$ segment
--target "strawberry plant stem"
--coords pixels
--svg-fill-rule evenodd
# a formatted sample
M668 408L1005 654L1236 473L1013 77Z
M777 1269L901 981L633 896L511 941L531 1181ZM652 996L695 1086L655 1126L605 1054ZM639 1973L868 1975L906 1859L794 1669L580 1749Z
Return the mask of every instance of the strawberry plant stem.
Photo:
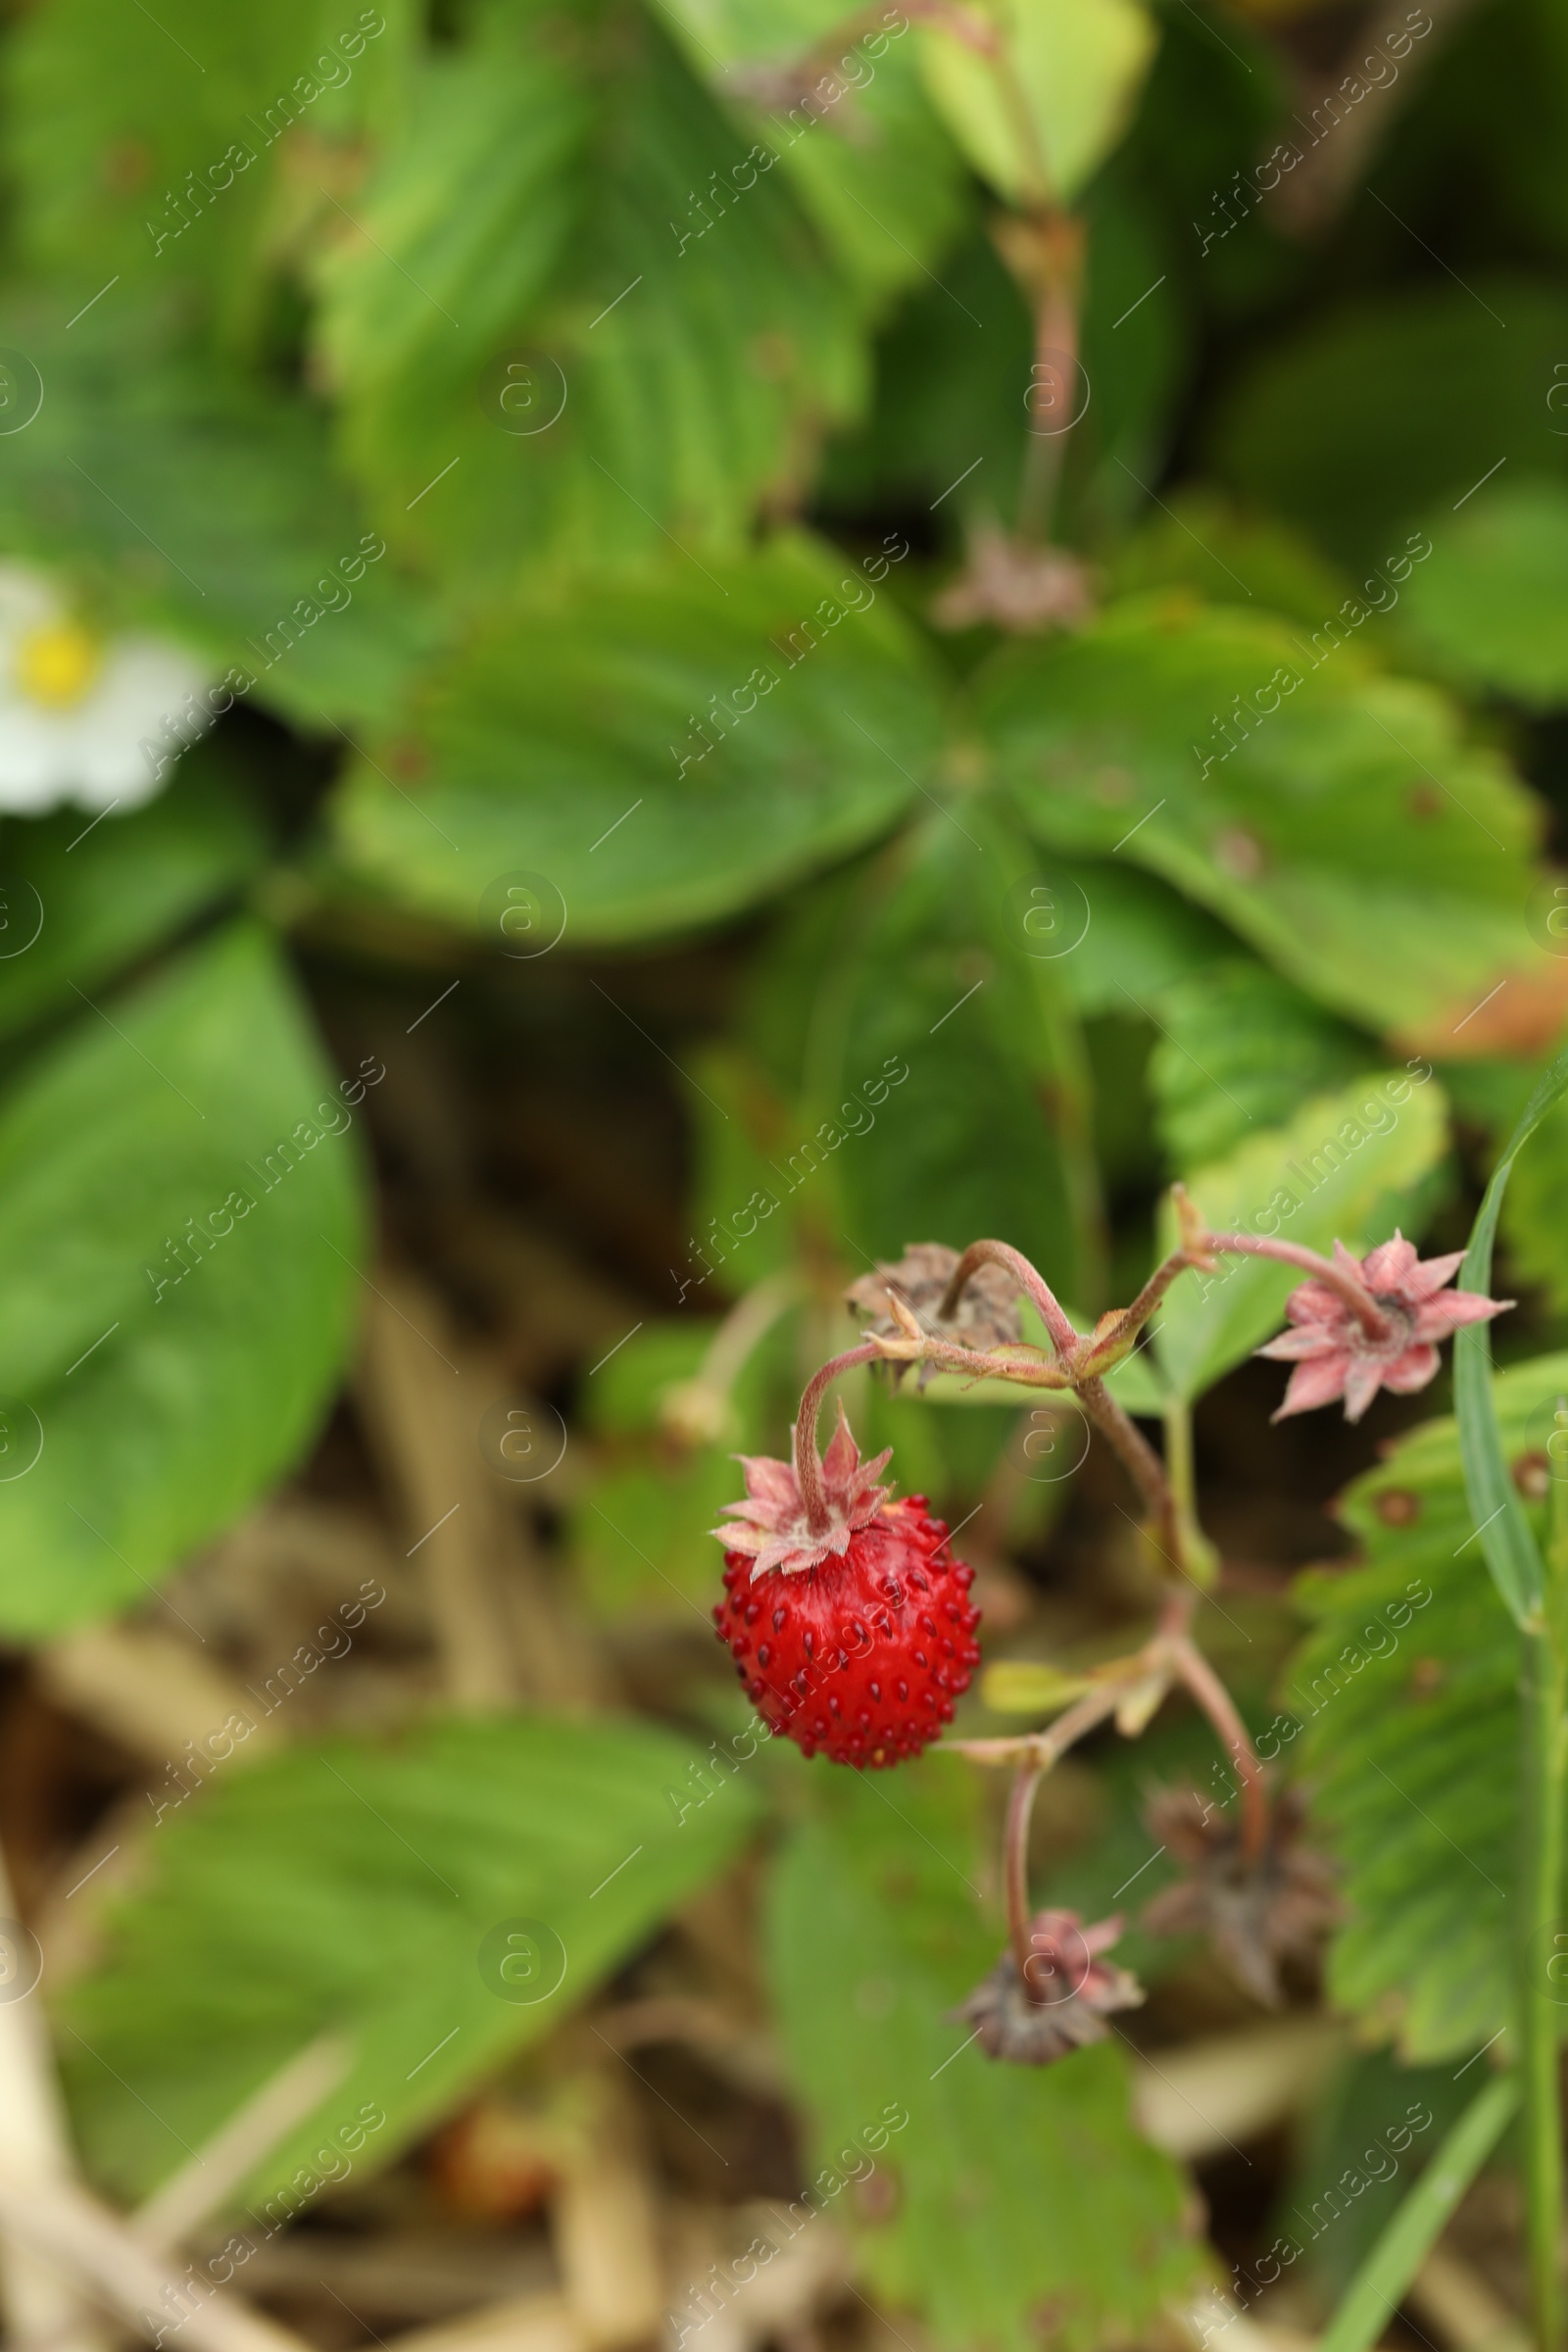
M1269 1811L1262 1765L1233 1700L1216 1673L1185 1633L1172 1642L1170 1653L1179 1676L1209 1720L1229 1753L1242 1786L1243 1809L1242 1849L1248 1861L1257 1861L1267 1841Z
M982 1264L997 1264L1010 1273L1037 1308L1059 1355L1070 1364L1080 1341L1063 1307L1039 1271L1024 1254L1011 1246L994 1239L983 1239L970 1244L958 1260L938 1309L938 1320L951 1321L956 1314L965 1285Z
M826 1530L832 1521L823 1481L822 1464L816 1442L816 1424L821 1401L828 1386L841 1372L876 1359L881 1351L874 1343L865 1343L829 1360L810 1380L803 1395L794 1437L795 1467L808 1527L814 1534Z
M1031 1955L1028 1885L1028 1839L1035 1790L1046 1767L1038 1763L1020 1765L1009 1797L1004 1838L1004 1858L1009 1937L1019 1980L1026 1991L1031 1987L1027 1965Z
M1353 1272L1304 1247L1267 1237L1238 1233L1207 1235L1206 1248L1213 1252L1261 1256L1301 1269L1313 1279L1338 1294L1353 1311L1371 1339L1386 1340L1394 1327L1372 1294Z

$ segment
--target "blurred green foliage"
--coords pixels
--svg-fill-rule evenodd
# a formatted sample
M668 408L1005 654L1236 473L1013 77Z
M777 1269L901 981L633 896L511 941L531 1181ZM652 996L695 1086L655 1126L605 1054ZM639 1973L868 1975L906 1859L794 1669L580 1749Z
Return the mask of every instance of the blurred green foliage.
M0 538L104 634L156 630L207 665L208 707L147 751L158 793L134 811L24 810L0 759L7 926L43 907L35 943L0 957L0 1382L7 1461L43 1451L0 1488L0 1632L29 1641L130 1607L306 1455L348 1363L372 1205L354 1115L372 1074L334 1075L289 963L289 928L368 925L408 960L729 942L738 995L686 1050L692 1253L584 1413L592 1464L567 1515L586 1602L606 1620L706 1608L732 1446L780 1450L784 1397L829 1341L833 1290L909 1242L1004 1235L1089 1318L1116 1298L1176 1174L1215 1215L1250 1212L1333 1137L1343 1148L1292 1233L1318 1246L1420 1229L1504 1131L1568 1006L1550 855L1568 680L1567 43L1552 0L1494 0L1406 50L1402 80L1307 147L1276 202L1260 169L1309 101L1307 48L1249 7L986 0L977 13L1017 46L1016 107L952 25L820 0L331 0L220 10L194 0L37 0L0 38L6 199ZM1118 2052L1085 2051L1042 2078L987 2073L941 2018L981 1965L975 1825L937 1763L906 1781L898 1838L880 1789L760 1772L688 1831L659 1790L683 1736L528 1718L272 1760L160 1831L159 1875L72 2006L100 2054L72 2083L103 2178L140 2194L173 2162L127 2082L199 2134L316 2032L343 2031L369 2098L459 2016L475 2027L399 2106L380 2162L547 2016L475 2004L469 1911L567 1918L632 1842L649 1857L582 1927L574 2000L737 1848L769 1790L787 1825L767 1916L783 2039L823 2158L892 2100L908 2104L896 2219L854 2221L871 2279L946 2347L1120 2339L1192 2271L1176 2173L1133 2136ZM1509 1629L1465 1532L1452 1435L1437 1424L1357 1488L1348 1514L1370 1564L1304 1589L1319 1630L1295 1678L1315 1688L1390 1595L1427 1579L1420 1628L1325 1700L1305 1735L1354 1910L1332 1962L1336 1997L1420 2057L1475 2047L1501 2015L1499 1892L1466 1856L1506 1842ZM1200 1395L1272 1329L1289 1282L1250 1266L1215 1300L1174 1299L1132 1402ZM941 1500L989 1493L1012 1424L996 1411L866 1402ZM1503 1230L1547 1313L1568 1302L1560 1112L1523 1159ZM669 1416L735 1298L769 1277L795 1286L699 1446ZM1072 431L1044 430L1028 236L1071 244ZM998 565L1068 625L999 626ZM458 1880L461 1919L432 1908L421 1844ZM1371 1088L1398 1084L1398 1115L1348 1134ZM267 763L326 779L305 816ZM1141 1838L1121 1799L1105 1881ZM1561 1375L1520 1371L1516 1421Z

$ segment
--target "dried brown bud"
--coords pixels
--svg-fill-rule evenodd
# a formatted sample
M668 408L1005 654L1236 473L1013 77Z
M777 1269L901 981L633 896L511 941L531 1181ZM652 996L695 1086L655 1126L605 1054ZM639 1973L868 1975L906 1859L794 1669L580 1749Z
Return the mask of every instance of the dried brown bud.
M1092 618L1095 607L1090 573L1078 559L1058 549L1042 548L1011 539L992 525L975 531L964 567L934 601L931 615L937 626L952 631L988 623L1016 634L1082 627Z
M1286 1790L1273 1807L1264 1851L1254 1860L1244 1855L1240 1821L1193 1788L1156 1790L1146 1811L1147 1826L1165 1850L1187 1866L1188 1875L1156 1895L1142 1914L1145 1930L1161 1935L1204 1933L1240 1982L1265 2007L1282 2004L1277 1962L1292 1954L1308 1955L1340 1916L1331 1868L1323 1857L1298 1846L1304 1809L1297 1792Z
M984 1351L1021 1342L1020 1288L1005 1267L984 1263L969 1277L953 1318L944 1321L939 1312L960 1254L942 1244L909 1245L900 1262L878 1264L874 1273L859 1277L844 1295L851 1307L868 1319L868 1337L893 1340L908 1334L912 1328L971 1349ZM925 1362L917 1375L917 1387L924 1388L937 1368Z

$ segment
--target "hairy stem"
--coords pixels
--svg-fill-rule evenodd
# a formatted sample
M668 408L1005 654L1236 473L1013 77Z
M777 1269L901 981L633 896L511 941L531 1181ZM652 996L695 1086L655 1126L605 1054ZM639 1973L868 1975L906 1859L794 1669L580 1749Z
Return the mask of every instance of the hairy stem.
M1269 1811L1262 1765L1229 1691L1186 1634L1171 1642L1171 1656L1177 1674L1207 1716L1230 1754L1243 1787L1242 1852L1249 1861L1257 1861L1266 1844Z
M1065 423L1047 431L1031 425L1025 447L1017 515L1018 538L1039 546L1049 545L1068 428ZM1078 332L1076 305L1057 291L1043 301L1036 314L1034 367L1031 381L1032 399L1048 393L1052 400L1071 403L1075 389Z
M1178 1250L1165 1259L1127 1307L1106 1317L1093 1336L1091 1361L1109 1369L1127 1346L1139 1336L1175 1279L1197 1261L1184 1250Z
M956 1311L963 1290L971 1277L983 1264L998 1264L1011 1273L1038 1308L1058 1353L1070 1363L1081 1342L1063 1308L1039 1272L1021 1252L999 1240L985 1239L970 1244L959 1259L938 1309L938 1320L951 1321Z
M1206 1247L1215 1252L1262 1256L1299 1268L1334 1291L1350 1306L1370 1338L1382 1342L1392 1337L1394 1326L1365 1285L1339 1265L1304 1247L1269 1237L1233 1233L1207 1235Z
M1032 1987L1027 1966L1031 1956L1030 1927L1031 1917L1028 1893L1028 1841L1035 1792L1046 1767L1039 1763L1021 1763L1010 1791L1004 1836L1004 1860L1009 1939L1020 1983L1028 1993Z
M809 1531L818 1536L826 1531L832 1521L825 1490L821 1460L816 1444L816 1426L821 1400L830 1383L844 1371L877 1359L882 1351L873 1340L832 1358L814 1375L804 1391L794 1435L794 1461Z
M1088 1379L1073 1384L1087 1414L1115 1447L1138 1487L1157 1532L1156 1539L1169 1561L1179 1564L1183 1556L1182 1539L1174 1497L1164 1464L1117 1401L1110 1396L1100 1379Z
M1105 1681L1073 1704L1047 1731L1011 1738L946 1740L945 1752L964 1755L975 1763L1031 1765L1048 1772L1073 1744L1113 1713L1146 1673L1158 1670L1157 1644L1153 1644L1136 1660L1137 1674L1130 1672L1126 1680Z

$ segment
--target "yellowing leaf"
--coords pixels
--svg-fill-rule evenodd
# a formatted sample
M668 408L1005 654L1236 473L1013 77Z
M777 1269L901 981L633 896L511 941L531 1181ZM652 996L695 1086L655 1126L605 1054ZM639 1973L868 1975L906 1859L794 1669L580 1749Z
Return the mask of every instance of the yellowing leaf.
M1002 53L991 59L951 32L934 26L921 33L927 90L973 166L998 193L1012 203L1070 200L1119 137L1156 42L1154 23L1133 0L992 0Z

